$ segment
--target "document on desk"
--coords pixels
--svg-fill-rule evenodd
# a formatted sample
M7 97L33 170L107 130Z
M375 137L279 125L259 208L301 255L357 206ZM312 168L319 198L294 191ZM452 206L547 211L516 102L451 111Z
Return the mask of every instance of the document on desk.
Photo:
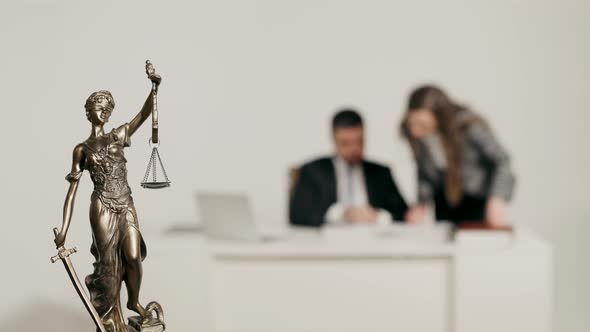
M322 236L326 241L333 242L343 242L354 243L354 241L373 240L379 240L397 242L429 244L442 244L450 242L451 226L445 223L433 224L410 225L399 223L393 223L387 226L379 225L349 225L327 226L322 229Z

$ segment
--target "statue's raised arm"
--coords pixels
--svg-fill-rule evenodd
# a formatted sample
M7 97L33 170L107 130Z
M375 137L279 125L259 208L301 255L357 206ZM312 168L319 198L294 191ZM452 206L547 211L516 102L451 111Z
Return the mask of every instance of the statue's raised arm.
M162 79L160 75L157 74L154 67L149 60L146 63L146 73L148 77L152 82L152 86L149 94L142 108L138 114L129 122L129 134L130 136L147 120L154 110L154 99Z

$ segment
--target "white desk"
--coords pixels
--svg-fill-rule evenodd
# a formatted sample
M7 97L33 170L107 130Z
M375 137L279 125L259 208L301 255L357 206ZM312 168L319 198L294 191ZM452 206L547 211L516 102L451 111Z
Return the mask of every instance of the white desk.
M196 272L201 276L199 294L192 294L203 305L193 318L203 323L202 331L282 332L413 331L498 332L551 331L551 308L552 260L551 247L528 232L517 231L512 245L502 248L472 248L448 243L385 238L364 238L353 241L326 240L315 234L277 243L240 243L203 241L199 251L203 258ZM175 246L186 246L193 236L174 240Z

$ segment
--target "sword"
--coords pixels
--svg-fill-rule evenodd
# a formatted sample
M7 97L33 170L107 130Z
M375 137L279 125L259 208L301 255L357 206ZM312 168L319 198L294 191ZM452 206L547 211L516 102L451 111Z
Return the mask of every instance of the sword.
M61 259L67 272L77 292L89 314L90 314L96 326L100 332L107 332L98 313L92 304L87 294L86 294L69 257L72 254L77 252L76 248L66 249L63 245L57 248L58 252L56 256L51 257L51 262L54 263ZM59 232L57 228L54 228L53 231L56 237Z

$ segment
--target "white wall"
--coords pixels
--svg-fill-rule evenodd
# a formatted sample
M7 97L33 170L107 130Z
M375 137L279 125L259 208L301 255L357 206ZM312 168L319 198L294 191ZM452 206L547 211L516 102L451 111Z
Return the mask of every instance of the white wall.
M252 195L260 221L267 227L286 222L287 168L306 159L330 151L329 119L334 109L347 104L361 109L368 123L368 156L392 164L396 178L409 198L415 193L412 160L396 129L409 89L423 82L436 82L486 116L512 154L519 181L513 209L515 222L528 225L556 245L556 331L587 331L590 266L587 261L590 209L587 204L589 135L585 130L590 117L586 106L590 83L589 3L584 1L497 1L493 2L385 1L201 1L117 2L5 0L0 6L1 69L0 78L3 124L0 128L2 144L1 188L3 269L0 278L3 298L0 302L0 327L31 329L31 325L13 323L58 304L77 312L80 306L60 269L46 260L53 253L51 228L60 224L72 147L86 138L90 130L82 109L85 98L96 89L110 89L118 103L111 120L114 125L128 121L139 109L150 87L143 71L143 60L150 58L164 78L160 93L161 153L174 186L167 191L153 192L138 188L149 154L147 126L135 135L129 154L129 177L140 216L153 250L158 246L156 232L178 223L197 222L192 193L196 189L246 191ZM87 213L91 182L85 174L80 190L69 241L81 249L76 259L82 276L90 272L90 240Z

